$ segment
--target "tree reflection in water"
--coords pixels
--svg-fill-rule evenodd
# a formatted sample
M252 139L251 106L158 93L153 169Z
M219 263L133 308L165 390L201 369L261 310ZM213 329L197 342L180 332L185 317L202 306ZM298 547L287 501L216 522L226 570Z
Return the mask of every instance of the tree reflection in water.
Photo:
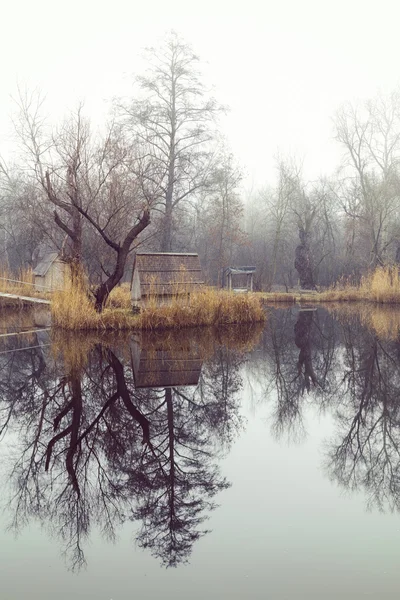
M384 311L378 316L375 308L362 311L341 308L336 320L326 311L298 312L293 332L293 315L288 311L275 311L270 320L263 340L264 358L270 368L266 378L271 384L264 390L266 397L274 402L273 427L277 434L287 433L291 439L297 440L305 433L304 408L311 404L319 410L329 409L334 419L335 435L326 443L325 468L332 480L349 490L361 489L366 493L368 506L400 511L400 365L399 358L400 336L385 326Z
M263 398L272 404L272 430L278 438L286 433L290 439L298 441L307 435L304 419L304 406L313 402L321 411L331 406L337 392L336 374L338 333L334 323L327 313L313 310L301 311L288 309L271 311L262 341L262 351L263 363L256 366L262 373Z
M363 489L366 493L369 507L376 506L380 509L400 510L400 406L399 402L400 380L400 367L397 341L380 339L373 331L366 329L353 321L351 325L344 325L344 370L343 383L347 392L341 396L336 409L336 419L337 429L335 439L330 442L326 460L327 468L331 478L350 490Z
M222 448L232 441L240 423L238 412L238 393L242 384L239 370L244 359L243 339L247 344L246 349L256 342L260 329L228 330L218 342L214 332L204 331L188 341L184 335L140 341L143 347L150 346L149 352L163 353L169 387L162 387L162 380L158 379L157 387L136 388L130 339L122 339L112 342L99 339L59 338L53 345L52 352L37 348L0 356L1 435L16 436L10 470L12 493L9 505L13 515L12 528L17 532L33 518L38 519L63 540L67 560L74 570L85 564L84 543L95 524L109 540L115 539L118 526L128 520L142 522L137 537L139 545L148 548L165 566L175 566L188 560L195 541L208 531L200 526L215 506L214 496L229 485L216 464ZM171 379L171 371L176 372L174 352L184 342L187 357L192 349L206 361L197 386L185 387L184 374L178 375L178 386ZM235 339L239 341L240 349L235 350Z
M32 338L30 350L0 355L0 445L12 444L9 471L13 491L8 505L13 515L11 527L17 532L34 517L63 540L67 560L74 569L85 563L84 547L94 525L109 539L115 539L120 525L131 521L137 524L136 542L151 552L165 566L176 566L188 560L195 542L207 532L204 521L215 506L216 495L230 485L219 471L217 459L229 449L243 426L240 404L245 372L270 408L274 435L286 435L295 442L307 435L306 408L332 415L334 432L324 446L324 468L333 481L350 490L364 490L371 508L400 510L400 414L398 397L400 388L400 337L374 309L359 311L341 308L335 319L326 310L301 311L295 309L271 311L265 330L249 328L198 332L194 337L187 334L143 335L141 340L64 337L54 340L50 349Z

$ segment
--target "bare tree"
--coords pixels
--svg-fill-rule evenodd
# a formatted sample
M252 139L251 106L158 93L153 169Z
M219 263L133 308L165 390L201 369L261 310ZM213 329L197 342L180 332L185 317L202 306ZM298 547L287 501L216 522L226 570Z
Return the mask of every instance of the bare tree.
M196 246L200 251L202 262L206 267L209 279L219 285L223 284L223 270L234 261L240 248L248 244L247 236L244 230L244 216L243 203L240 192L240 186L243 175L232 154L223 150L219 156L210 181L210 188L200 195L197 205L197 232Z
M162 236L160 247L161 251L172 251L173 245L174 217L177 207L196 192L207 187L209 183L212 154L210 145L214 137L213 125L221 109L213 98L208 95L199 75L199 59L193 52L192 48L172 32L161 48L153 48L146 50L149 67L147 73L137 79L143 97L120 107L126 125L135 139L140 141L156 166L146 175L149 183L162 181L157 210L162 213Z
M399 198L398 171L400 156L400 94L398 90L387 96L380 95L366 102L357 105L345 104L337 113L335 118L336 138L344 146L346 154L343 172L346 183L343 187L341 198L342 206L349 224L350 240L357 236L361 243L367 266L372 267L386 263L400 246L399 215L398 202Z
M95 233L94 241L95 247L89 249L98 256L105 279L101 279L94 292L96 310L102 310L112 289L119 283L123 276L127 259L133 243L150 222L151 199L143 186L142 161L135 148L125 140L121 128L113 121L109 122L104 136L92 136L89 122L83 115L83 108L81 104L60 127L46 135L44 130L45 124L40 115L41 99L20 95L20 113L17 131L31 158L31 171L45 196L46 201L53 207L54 221L69 241L65 253L73 268L73 279L79 279L82 271L82 257L85 229ZM147 170L152 164L147 160Z

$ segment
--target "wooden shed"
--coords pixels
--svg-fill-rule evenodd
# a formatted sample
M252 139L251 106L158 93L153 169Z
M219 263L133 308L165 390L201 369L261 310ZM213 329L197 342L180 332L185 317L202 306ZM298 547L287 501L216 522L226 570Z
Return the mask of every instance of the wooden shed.
M203 361L199 347L195 339L182 336L177 340L165 338L165 336L144 332L139 339L132 338L130 346L132 364L136 388L150 388L190 386L197 386L199 379Z
M63 289L70 280L71 277L69 264L61 258L57 252L48 252L41 260L33 271L34 277L35 288L41 291L51 291Z
M156 298L160 303L167 302L173 295L191 293L204 284L204 278L197 253L136 253L133 269L131 284L131 297L133 306L137 306L151 296Z

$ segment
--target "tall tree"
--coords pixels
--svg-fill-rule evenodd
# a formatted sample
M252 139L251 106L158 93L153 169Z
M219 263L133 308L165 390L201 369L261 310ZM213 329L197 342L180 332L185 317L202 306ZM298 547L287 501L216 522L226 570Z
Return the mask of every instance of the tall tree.
M209 189L200 195L197 207L197 240L196 245L199 250L202 261L208 272L209 279L219 285L223 284L223 273L225 268L232 265L237 255L239 249L247 244L247 237L244 231L243 204L239 189L242 179L241 169L236 165L233 155L223 151L220 155L213 171Z
M375 267L392 260L400 246L399 209L399 182L398 165L400 157L400 91L398 90L387 96L379 95L372 99L357 105L346 104L337 112L335 120L336 137L345 149L344 178L346 182L342 195L342 207L347 217L350 239L356 239L366 266Z
M41 99L20 94L19 106L20 110L17 131L31 159L31 171L48 206L52 207L55 223L68 243L62 245L66 258L72 266L73 279L78 280L82 272L84 229L95 233L94 244L90 251L97 256L104 274L94 292L95 306L98 311L102 310L111 291L122 279L129 253L138 236L150 223L151 191L148 186L143 186L143 171L142 160L134 146L126 141L120 127L113 121L107 125L104 136L92 134L89 120L83 116L82 105L66 119L59 128L45 132L45 123L40 115ZM147 161L147 172L151 166L151 161Z
M132 135L143 144L156 167L147 173L148 183L161 180L158 208L162 216L160 250L169 251L174 249L173 235L176 210L196 192L208 186L210 175L210 165L212 158L211 143L214 137L214 125L221 108L207 92L199 74L199 58L194 53L191 47L172 32L160 48L147 49L148 71L136 79L141 91L141 97L132 102L121 107L124 120Z

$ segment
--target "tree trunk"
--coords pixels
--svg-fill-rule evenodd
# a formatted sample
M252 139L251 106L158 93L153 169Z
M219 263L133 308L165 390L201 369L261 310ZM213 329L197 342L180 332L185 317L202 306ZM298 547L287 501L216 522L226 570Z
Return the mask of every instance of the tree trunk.
M312 363L311 338L311 329L313 321L313 311L299 312L297 321L294 328L295 334L295 344L300 350L297 366L299 376L303 376L304 387L310 392L311 384L316 387L317 383L317 378Z
M172 252L172 198L169 198L167 193L165 211L163 223L163 230L161 246L161 252Z
M150 222L150 214L148 209L146 209L139 221L130 231L126 237L122 245L113 246L117 253L117 259L114 271L108 278L106 281L99 285L94 293L95 301L95 308L97 312L102 312L103 309L112 290L120 281L124 274L126 262L131 246L133 242L142 230L146 228Z
M171 110L170 121L171 127L169 143L168 172L168 179L165 203L165 210L163 228L163 234L161 246L161 252L171 252L172 248L172 223L173 201L175 178L175 170L176 148L175 144L176 128L176 81L173 73L171 84Z
M299 275L301 289L314 290L316 289L314 281L312 263L312 256L309 243L310 241L310 233L303 228L299 228L300 245L296 247L295 256L295 267Z

